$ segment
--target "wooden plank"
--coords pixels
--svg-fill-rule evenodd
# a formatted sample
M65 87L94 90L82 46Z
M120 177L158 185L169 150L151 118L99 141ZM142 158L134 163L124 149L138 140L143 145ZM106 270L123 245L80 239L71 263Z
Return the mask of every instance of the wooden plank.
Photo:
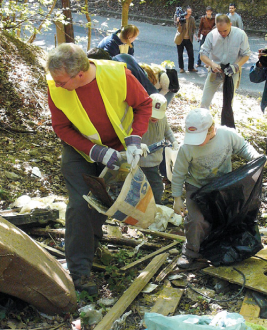
M121 271L125 271L143 262L152 258L157 255L166 251L170 249L174 246L178 244L179 242L176 241L148 255L132 263L125 266L120 269Z
M169 254L168 253L164 253L155 257L142 272L134 281L130 287L126 290L122 296L104 317L100 322L93 330L105 330L110 329L114 321L120 317L124 312L127 308L142 290L153 276L166 260Z
M136 229L143 233L151 235L155 235L156 236L178 241L183 242L186 240L185 236L175 235L176 234L171 234L164 232L155 231L147 229L139 228L131 226L128 227L135 229Z
M263 326L263 327L267 327L267 319L254 318L252 317L244 316L244 317L246 321L247 322Z
M155 281L157 283L161 282L175 267L176 265L177 267L177 263L178 259L180 256L176 256L171 263L166 266L160 273L156 278Z
M184 290L171 287L164 287L162 291L161 291L157 300L155 304L152 308L150 312L153 313L158 313L167 316L174 313L182 297Z
M260 314L260 308L254 299L251 295L249 291L246 294L241 307L240 314L245 317L245 316L254 318L258 318Z
M55 257L65 258L65 253L55 248L51 247L44 243L43 242L35 241L35 242L45 249L52 255L57 256Z
M203 272L216 277L223 279L232 283L237 283L235 284L243 285L244 280L240 273L234 270L233 268L237 269L243 273L246 279L245 287L261 293L267 294L267 284L266 277L265 273L267 272L267 261L259 259L255 257L251 257L241 262L236 264L235 267L231 266L209 267L202 270Z
M259 251L255 256L256 257L257 257L267 260L267 247L265 247L265 248Z

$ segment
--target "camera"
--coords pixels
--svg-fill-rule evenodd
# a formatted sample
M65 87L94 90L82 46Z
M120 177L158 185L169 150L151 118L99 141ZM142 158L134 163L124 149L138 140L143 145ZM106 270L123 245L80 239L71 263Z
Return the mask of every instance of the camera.
M178 19L179 17L179 23L182 24L186 23L186 18L184 17L188 14L187 13L186 11L183 11L182 7L176 7L176 11L175 13L177 17Z

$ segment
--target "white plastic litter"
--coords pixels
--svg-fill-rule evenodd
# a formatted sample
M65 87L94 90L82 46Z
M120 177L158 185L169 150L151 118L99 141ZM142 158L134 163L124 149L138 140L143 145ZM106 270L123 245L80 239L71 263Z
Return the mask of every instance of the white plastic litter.
M250 330L252 329L245 324L245 319L240 314L236 313L228 313L227 311L223 311L219 313L214 317L210 316L184 315L178 315L169 317L165 316L155 313L145 313L145 323L147 327L147 330L172 330L176 329L189 330L207 330L211 329L244 330Z
M102 319L103 317L102 313L102 309L98 310L95 309L95 305L93 304L89 304L91 305L87 305L79 309L80 314L81 313L84 313L83 318L88 318L88 324L91 325L99 323Z
M110 330L119 330L121 329L121 325L124 325L127 317L133 312L131 311L124 313L119 319L115 320Z
M30 211L36 208L43 209L49 208L55 210L59 210L59 219L65 219L65 216L67 204L63 201L55 202L54 201L57 197L56 195L52 195L45 197L34 197L32 198L26 195L22 195L13 202L10 206L12 208L16 207L21 208L20 212L18 213L23 214L28 213L32 212Z
M153 223L148 227L150 230L161 231L165 231L169 222L176 226L179 226L182 222L182 216L175 213L174 214L174 210L166 206L156 204L156 215L154 223Z

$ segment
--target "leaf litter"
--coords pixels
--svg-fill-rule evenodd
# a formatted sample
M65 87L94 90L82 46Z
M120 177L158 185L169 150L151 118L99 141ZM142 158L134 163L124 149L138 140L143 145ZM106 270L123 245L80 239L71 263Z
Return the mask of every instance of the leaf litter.
M43 66L46 53L37 47L27 45L3 32L0 36L0 134L1 148L0 155L2 174L0 178L0 208L5 211L18 197L26 195L32 198L42 198L53 195L55 201L67 203L67 193L62 175L60 171L61 143L53 131L47 101L47 88ZM81 308L92 303L105 314L111 307L103 302L116 301L131 284L145 266L141 264L124 273L120 271L120 268L151 253L145 244L135 253L134 247L111 242L106 238L102 242L95 259L97 266L93 268L92 276L100 288L100 297L90 297L84 292L77 295L78 307ZM231 312L239 312L244 297L242 293L237 299L224 303L215 303L199 295L192 295L185 285L189 283L200 291L202 287L220 300L233 296L240 290L239 286L229 283L219 285L222 281L200 272L180 272L182 281L177 280L176 284L186 290L174 314L215 314L225 309ZM0 329L72 329L71 321L80 316L78 312L74 315L50 316L40 313L32 306L16 298L0 293ZM237 129L261 154L266 152L266 138L267 120L260 110L260 99L247 95L242 95L237 93L233 106ZM181 142L183 138L184 120L190 110L199 106L202 94L201 88L184 80L180 82L181 88L169 106L166 115L178 141ZM140 293L127 310L127 316L121 324L117 325L117 329L144 329L142 320L145 312L149 312L156 301L162 286L173 280L166 277L152 293ZM136 228L131 228L110 218L108 223L103 226L105 237L108 237L108 225L115 226L121 233L120 237L137 240L139 245L143 240L161 247L170 244L172 240L149 233L144 233ZM34 239L44 242L47 246L54 247L64 255L64 238L50 233L48 237L32 235ZM258 222L263 229L266 224L266 171L265 169L261 210L258 216ZM222 100L222 91L215 94L211 107L216 123L220 124L220 115ZM168 181L164 179L165 189L163 200L165 205L172 207L171 187ZM44 229L64 229L64 218L59 221L52 221L44 224ZM183 226L177 227L169 224L165 232L183 235ZM180 252L181 245L179 243L170 255L164 267ZM234 157L234 169L244 164L243 160ZM85 325L86 329L94 329L94 325ZM157 273L149 283L153 284Z

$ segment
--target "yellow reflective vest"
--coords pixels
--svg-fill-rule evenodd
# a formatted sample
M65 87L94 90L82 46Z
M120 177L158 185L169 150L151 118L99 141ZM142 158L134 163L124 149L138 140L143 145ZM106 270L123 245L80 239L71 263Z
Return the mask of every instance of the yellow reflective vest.
M132 133L133 112L132 108L124 101L127 95L127 84L125 70L126 65L125 63L102 60L96 60L90 59L96 66L96 79L99 90L106 109L107 115L119 139L126 149L124 138ZM56 87L55 83L50 74L48 74L47 79L50 95L56 107L62 111L82 135L94 143L99 145L103 145L100 136L82 105L75 90L69 91L60 87ZM92 162L89 156L82 152L76 149L87 161Z

